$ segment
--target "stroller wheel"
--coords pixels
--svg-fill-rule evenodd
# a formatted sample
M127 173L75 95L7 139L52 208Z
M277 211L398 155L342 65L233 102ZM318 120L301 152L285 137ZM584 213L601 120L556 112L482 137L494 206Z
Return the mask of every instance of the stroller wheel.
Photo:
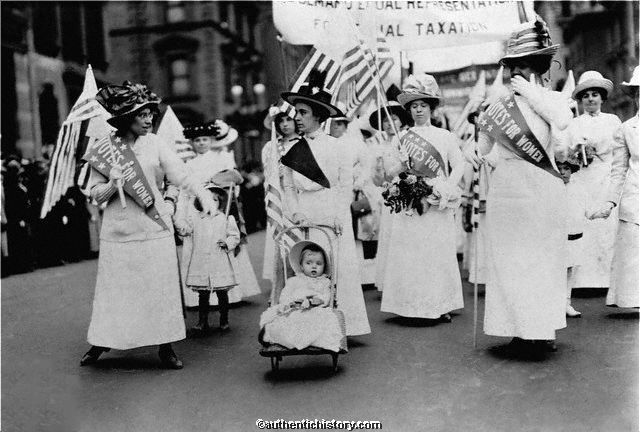
M338 370L338 354L332 354L332 369L335 374Z

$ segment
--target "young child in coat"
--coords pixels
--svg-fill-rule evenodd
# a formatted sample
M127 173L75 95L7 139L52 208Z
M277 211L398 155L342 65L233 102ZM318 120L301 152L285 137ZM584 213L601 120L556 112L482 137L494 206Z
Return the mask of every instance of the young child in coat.
M288 348L302 349L311 346L328 349L337 352L340 348L340 343L343 336L338 315L330 308L331 294L331 281L327 274L329 270L326 264L326 254L320 246L310 241L302 241L293 246L290 255L290 263L297 275L288 279L285 286L280 295L279 303L266 310L262 315L260 320L261 334L261 341L280 344Z
M225 331L229 329L228 316L229 300L227 291L237 285L236 279L229 255L240 243L240 232L233 216L225 217L224 208L227 200L225 190L213 185L206 188L211 192L213 200L218 203L218 212L212 215L202 214L202 208L198 200L194 200L194 205L198 212L193 212L187 220L186 227L180 229L179 235L193 235L193 248L188 264L186 279L186 286L199 293L199 322L192 330L198 332L205 332L209 330L208 316L209 310L209 300L211 292L215 292L218 298L220 317L220 328Z
M587 192L583 185L572 178L572 174L580 169L579 162L571 160L563 162L555 161L566 188L567 196L567 224L568 228L567 267L567 292L566 317L576 318L581 316L581 312L574 309L571 304L571 296L572 286L571 279L576 268L583 263L583 250L584 246L582 240L586 220L593 218L594 212L589 210L587 206L588 198Z

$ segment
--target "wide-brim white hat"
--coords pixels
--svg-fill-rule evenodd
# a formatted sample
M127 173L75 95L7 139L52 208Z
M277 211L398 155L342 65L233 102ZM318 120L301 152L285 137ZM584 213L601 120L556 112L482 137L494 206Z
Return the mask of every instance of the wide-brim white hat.
M585 71L580 77L578 83L572 93L572 98L576 100L580 99L580 94L588 89L594 88L602 90L606 93L605 97L613 91L613 82L603 77L602 74L596 71Z
M222 148L234 143L237 140L239 135L237 130L231 127L226 123L221 120L216 120L216 124L219 128L219 134L213 137L213 140L210 148Z
M319 245L312 241L304 240L294 244L289 253L289 262L292 268L296 274L302 273L302 267L301 269L300 259L302 252L307 246L314 245L321 249L324 255L325 265L324 274L331 275L330 270L331 264L329 260L329 256L324 249Z
M639 87L640 85L640 66L636 66L633 72L632 79L628 82L622 82L621 84L626 86L635 87Z
M438 105L442 97L439 87L434 77L428 74L422 74L420 75L411 75L407 77L403 85L402 92L397 97L398 102L406 109L407 104L417 100L421 100L424 99L434 101Z

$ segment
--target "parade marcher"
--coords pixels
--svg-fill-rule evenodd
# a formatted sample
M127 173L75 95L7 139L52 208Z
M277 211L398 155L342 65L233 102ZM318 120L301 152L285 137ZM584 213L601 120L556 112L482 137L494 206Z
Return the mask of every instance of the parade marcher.
M330 224L341 234L336 240L338 251L337 300L338 308L344 312L346 323L346 334L353 336L371 333L360 282L360 272L354 237L351 228L351 217L349 205L343 198L352 186L352 176L349 159L336 139L323 132L321 124L330 117L339 115L339 110L330 103L331 95L324 90L324 74L314 70L310 75L309 82L304 84L297 92L287 92L282 94L283 99L296 107L295 120L300 132L305 136L293 146L281 161L287 167L284 171L283 185L285 196L285 207L289 218L298 223ZM321 234L310 232L311 237L327 250L327 239L322 239Z
M412 173L418 172L423 173L427 160L437 164L437 176L431 176L432 192L425 199L422 214L414 212L413 208L402 210L394 216L391 229L383 284L384 288L381 305L381 311L414 318L439 319L444 322L451 322L450 312L463 308L462 288L456 253L454 212L460 204L461 192L457 185L464 171L465 163L456 137L451 132L431 125L431 111L438 106L442 98L440 90L432 75L409 75L397 100L410 114L415 124L403 136L394 138L392 147L395 151L391 158L383 158L383 168L387 177L407 177L406 155L412 155L419 147L421 156L411 160Z
M640 82L640 67L636 67L630 81L621 84L633 90L632 96L636 107L636 115L624 122L616 134L614 144L610 191L608 195L608 202L604 203L598 215L604 217L609 217L614 206L618 206L618 228L612 265L611 284L606 300L606 305L627 308L636 308L640 307L639 281L638 276L639 258L638 244L639 240L638 233L640 219L638 215L638 166L639 160L638 151L639 141L638 128L639 124L638 101Z
M238 139L238 132L219 119L217 121L197 124L186 127L183 132L186 138L191 140L196 157L186 162L187 171L193 174L203 185L209 182L214 175L222 171L235 169L235 163L223 149ZM240 244L231 256L237 283L228 293L229 303L236 303L247 297L259 294L260 290L252 267L249 261L247 253L244 249L247 244ZM178 198L174 218L175 228L184 228L184 223L196 213L194 206L195 196L183 189ZM184 284L187 272L187 264L192 252L192 238L184 237L180 261L181 275ZM184 290L184 300L187 308L201 304L199 298L190 290ZM236 218L236 223L241 226L241 220L234 205L232 213ZM210 305L218 305L217 297L210 297ZM246 232L241 236L245 243ZM243 227L239 226L242 233Z
M566 261L567 271L567 290L566 317L580 317L581 313L573 308L571 301L573 273L583 264L585 251L583 242L584 234L584 229L588 219L592 217L594 213L589 210L588 197L587 191L582 182L576 181L573 174L580 169L579 160L572 158L565 161L560 161L556 160L556 165L561 175L566 188L567 210L567 257Z
M396 150L393 143L395 131L402 132L412 124L412 119L405 109L397 102L397 97L401 92L397 86L391 85L386 92L386 96L389 103L386 107L391 117L387 117L385 110L381 107L370 114L369 123L372 128L379 131L380 143L372 149L372 179L375 185L379 187L385 182L391 181L393 177L385 176L384 169L384 160L392 158ZM378 233L378 242L376 256L376 267L375 284L378 291L383 291L384 287L385 266L388 260L388 249L392 223L395 216L384 204L380 198L380 219Z
M237 285L233 267L229 256L240 243L240 233L233 216L225 214L227 199L227 193L221 188L213 184L207 186L218 209L210 215L202 212L202 207L197 197L193 202L194 208L198 213L190 214L179 234L185 236L191 236L193 243L187 265L186 284L190 289L198 293L199 299L199 320L194 330L200 333L206 333L209 329L208 319L210 296L211 292L215 292L218 299L220 318L220 329L224 331L229 330L229 321L228 317L229 301L228 293L229 289Z
M31 230L30 221L31 205L29 198L28 190L24 183L24 170L21 164L18 160L9 160L6 167L6 171L3 177L4 195L4 200L7 224L6 222L7 241L9 245L8 265L10 273L20 273L29 272L34 269L33 254L31 246Z
M271 281L272 289L276 288L281 289L284 285L284 274L283 269L279 262L279 250L274 240L276 233L277 225L281 223L280 219L283 217L283 207L284 203L282 181L285 167L280 163L280 158L299 140L300 136L297 132L295 121L288 114L277 107L271 107L264 121L265 128L272 131L272 139L263 146L262 153L262 161L265 179L265 205L268 217L265 241L262 278Z
M308 241L301 241L292 247L289 257L291 265L296 275L288 279L285 286L280 295L279 303L270 307L261 316L260 323L261 331L259 339L263 343L274 343L299 350L312 346L338 352L343 337L339 318L330 307L331 291L330 267L326 252L318 244Z
M583 151L588 164L574 175L575 180L584 184L589 195L590 206L598 205L607 199L606 195L609 190L614 136L622 123L616 115L602 112L600 108L614 88L612 82L595 71L587 71L581 75L572 96L583 107L583 114L573 119L568 126L568 135L570 142L570 153L576 153L582 158ZM617 226L616 217L606 219L594 219L587 222L583 238L585 252L583 264L575 270L572 281L573 288L609 288L612 257Z
M559 46L551 43L546 24L538 16L536 21L524 23L513 32L509 40L506 54L500 62L510 70L513 92L490 104L479 119L480 126L479 145L480 155L488 154L496 141L499 159L491 178L491 185L487 199L487 213L486 222L489 259L489 273L486 288L484 330L487 335L514 337L509 347L517 353L538 354L555 349L555 331L566 326L565 308L566 304L566 202L564 185L555 166L555 151L562 152L561 131L567 127L571 117L568 101L562 94L545 89L542 85L541 75L547 71ZM464 152L466 157L476 168L484 160L471 149Z
M330 135L338 140L344 154L350 155L350 160L352 171L352 186L350 190L346 190L347 195L344 197L351 209L352 219L352 226L356 243L356 248L360 263L362 285L373 284L375 280L375 264L374 260L377 246L380 211L380 195L371 178L370 153L359 129L343 112L347 109L340 101L337 106L343 115L331 119L330 128Z
M102 226L97 278L88 341L93 347L82 357L81 366L95 363L101 354L111 348L128 349L151 345L159 345L159 357L165 367L179 369L184 366L172 349L171 343L185 338L185 328L181 305L180 283L171 219L174 208L163 200L160 187L165 175L173 184L184 187L199 198L205 213L215 212L215 206L211 197L194 175L188 175L183 163L169 145L150 132L154 113L161 100L145 86L127 81L121 86L112 85L102 88L95 99L113 116L107 121L117 129L115 135L106 137L87 150L85 158L90 165L90 175L86 190L92 199L99 203L107 203ZM100 160L100 156L108 153L112 163L116 160L109 171L109 159ZM132 188L135 180L137 189Z

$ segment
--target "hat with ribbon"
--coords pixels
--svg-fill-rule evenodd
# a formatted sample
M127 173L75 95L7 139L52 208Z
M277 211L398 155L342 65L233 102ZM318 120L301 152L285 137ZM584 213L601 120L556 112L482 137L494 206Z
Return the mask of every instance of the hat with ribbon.
M516 28L512 33L508 42L505 56L499 62L505 66L510 60L533 56L549 56L553 57L559 49L559 44L552 44L548 28L546 23L540 16L536 15L536 20L523 23Z
M401 92L397 97L399 103L406 109L408 104L414 101L423 99L433 101L437 106L442 98L442 96L439 87L434 77L428 74L422 74L420 75L411 75L406 78Z
M402 92L394 83L385 91L388 104L386 107L390 115L396 115L400 120L403 125L411 124L411 120L410 116L400 103L396 100ZM383 107L375 110L369 115L369 123L371 127L377 130L382 130L382 126L377 123L379 118L383 120L387 116Z
M640 66L638 66L634 69L632 77L629 82L622 82L621 84L625 86L635 87L639 87L640 85Z
M325 250L321 246L314 242L306 240L300 241L292 246L289 255L289 260L291 267L296 274L302 273L302 269L300 261L302 253L304 249L310 246L315 248L319 248L322 252L324 256L325 261L324 274L330 275L330 265L329 258Z
M576 100L581 99L583 92L593 88L603 90L605 93L604 98L613 91L613 82L603 77L602 74L596 71L585 71L580 77L578 83L572 93L572 98Z
M324 89L324 83L326 76L326 71L321 72L315 69L310 72L309 77L307 82L303 83L297 92L285 92L281 94L282 99L293 105L297 103L304 103L320 111L317 113L322 117L339 117L344 116L337 107L331 104L332 95Z
M112 117L106 121L113 125L120 118L133 113L145 107L150 106L157 107L161 101L157 95L149 90L146 85L133 83L127 80L121 86L115 85L109 85L100 89L96 95L96 101L106 109Z
M236 141L238 137L238 133L236 129L232 128L225 122L219 119L211 122L195 124L185 127L183 131L185 138L193 140L195 138L204 136L211 137L213 140L211 148L220 148L231 144Z
M271 130L272 126L272 124L275 120L277 115L283 114L287 114L287 111L278 106L271 106L267 111L265 117L263 121L263 125L266 129Z

